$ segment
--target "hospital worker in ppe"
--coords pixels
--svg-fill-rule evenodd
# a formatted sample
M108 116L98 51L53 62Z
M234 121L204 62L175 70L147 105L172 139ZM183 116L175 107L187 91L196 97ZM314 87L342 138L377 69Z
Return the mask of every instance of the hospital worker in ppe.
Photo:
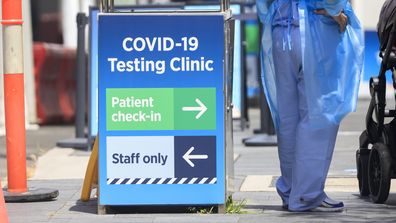
M277 133L281 174L276 183L276 189L283 202L282 207L291 211L317 211L338 212L344 210L344 204L340 201L332 200L324 191L325 183L331 161L340 122L348 113L356 109L358 87L362 70L363 56L363 36L360 24L347 0L256 0L257 8L259 18L263 26L261 49L262 79L265 92Z

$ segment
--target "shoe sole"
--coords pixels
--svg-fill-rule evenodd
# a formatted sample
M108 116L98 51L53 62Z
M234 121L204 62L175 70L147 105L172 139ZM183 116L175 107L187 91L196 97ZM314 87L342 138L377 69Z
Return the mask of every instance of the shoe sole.
M309 211L314 212L343 212L345 208L343 207L332 208L328 207L316 207L318 208L314 208Z

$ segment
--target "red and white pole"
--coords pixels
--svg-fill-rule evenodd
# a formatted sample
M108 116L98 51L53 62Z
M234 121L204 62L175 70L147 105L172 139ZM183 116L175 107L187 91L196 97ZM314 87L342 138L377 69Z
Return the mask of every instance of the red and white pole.
M8 192L13 192L18 193L27 191L26 160L26 141L24 95L23 53L22 28L22 4L21 0L2 0L2 12L3 38L4 89L6 142L7 152Z

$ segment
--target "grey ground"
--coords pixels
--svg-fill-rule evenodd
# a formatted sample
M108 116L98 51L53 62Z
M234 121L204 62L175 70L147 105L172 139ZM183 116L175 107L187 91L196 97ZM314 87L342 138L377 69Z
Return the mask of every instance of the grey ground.
M364 128L364 120L368 100L359 100L357 112L349 115L341 125L329 177L335 180L341 190L330 191L329 195L336 199L344 201L347 208L343 213L292 213L282 210L280 205L281 201L272 189L257 191L241 191L241 187L247 176L257 175L275 177L279 175L276 147L245 147L242 143L242 139L253 135L251 131L259 125L258 109L251 109L249 113L251 128L241 131L238 126L238 121L235 121L234 139L235 167L235 175L233 199L237 201L246 200L245 214L208 214L186 213L170 208L149 208L142 209L131 207L105 215L97 215L97 203L95 198L85 204L79 200L83 181L82 177L76 177L63 175L46 179L34 177L29 180L29 187L52 188L58 189L60 193L58 198L54 201L25 203L7 203L7 210L11 223L42 222L52 222L56 223L67 222L180 222L396 222L396 193L392 187L390 197L385 204L374 204L367 198L358 197L358 188L343 183L345 179L350 181L356 177L355 152L358 147L358 138L360 133ZM27 143L28 165L31 169L31 176L39 173L43 176L52 176L52 172L57 170L51 168L41 169L42 163L37 165L37 156L42 162L51 150L56 156L58 149L54 148L57 140L73 137L74 129L70 126L52 126L50 127L41 127L37 130L27 131ZM74 150L68 155L61 158L67 161L67 159L79 160L81 166L85 167L89 152ZM1 136L0 147L0 170L3 181L6 176L5 165L5 139ZM65 170L69 170L67 166L59 166ZM80 168L81 176L86 169Z

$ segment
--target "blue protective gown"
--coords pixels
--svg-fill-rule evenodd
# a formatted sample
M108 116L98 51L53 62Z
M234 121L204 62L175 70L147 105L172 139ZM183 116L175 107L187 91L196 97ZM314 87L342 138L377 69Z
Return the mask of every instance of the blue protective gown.
M356 109L357 91L362 70L363 54L363 37L359 23L347 0L257 0L258 16L264 24L262 40L262 80L275 125L277 130L281 175L276 184L277 190L283 201L291 211L302 211L317 207L326 197L324 190L324 185L331 161L340 120L348 113ZM340 33L338 25L331 17L313 14L315 9L325 9L331 15L336 15L343 11L348 17L348 25L345 32Z

